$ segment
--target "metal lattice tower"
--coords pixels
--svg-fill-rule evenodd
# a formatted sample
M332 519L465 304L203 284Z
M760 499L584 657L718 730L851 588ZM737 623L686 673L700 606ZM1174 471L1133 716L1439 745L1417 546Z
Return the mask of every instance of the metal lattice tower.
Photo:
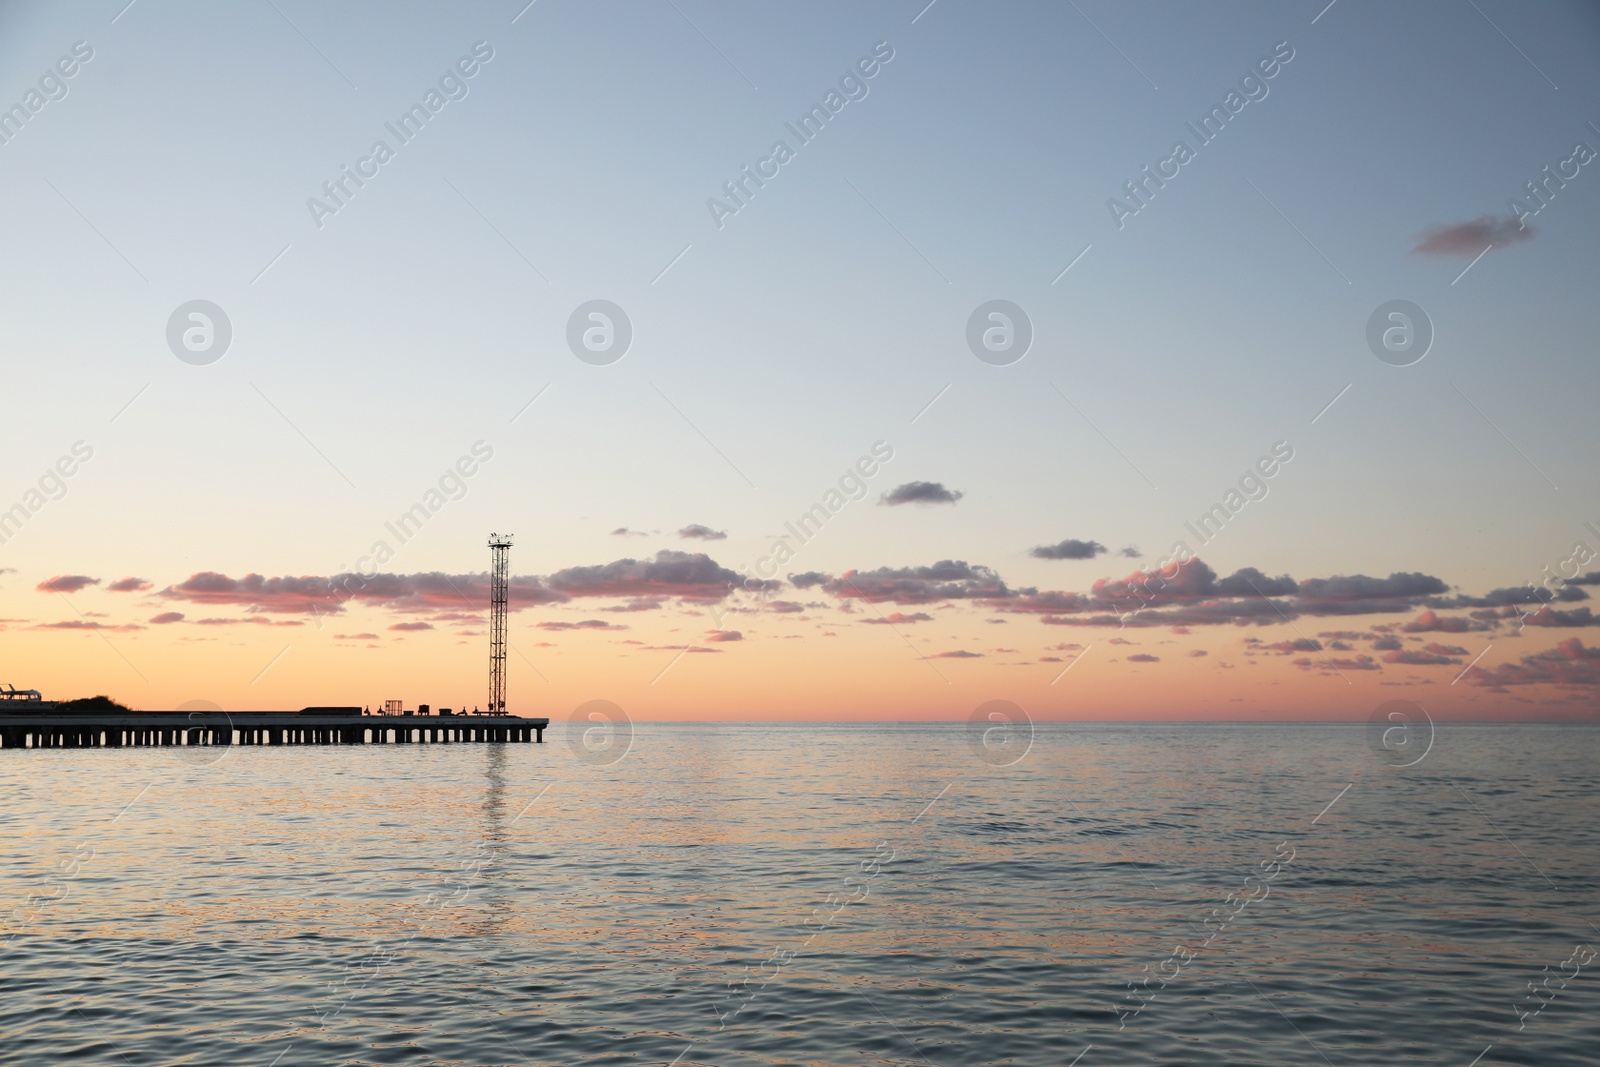
M506 633L508 594L508 554L513 535L500 535L491 533L487 542L492 551L491 590L491 653L489 713L495 715L506 714Z

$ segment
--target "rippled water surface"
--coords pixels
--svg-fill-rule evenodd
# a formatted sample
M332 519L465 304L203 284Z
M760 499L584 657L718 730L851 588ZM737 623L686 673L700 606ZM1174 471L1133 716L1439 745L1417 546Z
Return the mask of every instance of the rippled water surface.
M234 749L215 763L188 763L172 750L0 752L5 923L0 983L0 1064L42 1064L937 1064L1322 1064L1594 1064L1600 1053L1600 809L1594 780L1600 728L1445 726L1420 765L1396 770L1369 750L1362 727L1041 725L1020 762L983 757L961 725L644 725L618 763L582 762L557 729L550 744Z

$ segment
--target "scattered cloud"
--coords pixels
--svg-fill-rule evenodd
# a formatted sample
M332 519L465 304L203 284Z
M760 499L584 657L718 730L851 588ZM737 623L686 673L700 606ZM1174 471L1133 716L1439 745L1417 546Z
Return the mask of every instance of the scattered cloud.
M1322 669L1325 673L1335 671L1381 671L1382 667L1372 656L1362 655L1354 658L1301 658L1292 660L1291 664L1304 670Z
M1302 639L1286 640L1257 646L1260 650L1275 652L1282 654L1293 654L1299 652L1321 652L1325 649L1321 642L1311 639L1300 638Z
M1521 223L1514 215L1504 216L1484 215L1469 222L1437 226L1425 230L1417 236L1417 243L1410 252L1415 255L1476 257L1488 246L1503 247L1532 238L1537 231Z
M933 621L933 616L924 612L919 612L908 614L893 612L886 616L863 619L863 624L874 625L893 625L912 624L920 622Z
M1297 596L1297 605L1306 614L1328 616L1402 612L1413 608L1422 598L1447 592L1449 588L1437 577L1415 572L1397 572L1384 579L1362 575L1340 576L1324 579L1309 579L1301 582Z
M1458 665L1462 661L1458 658L1422 650L1408 649L1385 652L1383 659L1385 663L1423 666L1430 665Z
M1587 648L1579 638L1569 638L1550 649L1524 656L1518 664L1504 664L1487 668L1477 665L1468 670L1463 680L1475 685L1496 688L1541 684L1591 688L1600 686L1600 648Z
M938 653L929 658L965 659L976 658L983 658L983 654L971 652L966 650L952 650Z
M1401 625L1401 631L1407 633L1437 632L1450 633L1461 633L1487 630L1493 628L1487 622L1456 616L1440 616L1431 609L1423 611L1416 619Z
M1495 589L1481 596L1458 595L1446 598L1431 598L1425 602L1426 607L1442 609L1505 607L1530 604L1542 605L1554 601L1569 602L1587 600L1590 596L1581 588L1576 588L1572 581L1552 592L1546 588L1529 585L1518 587Z
M605 612L620 613L631 613L657 610L661 608L665 602L662 598L656 597L630 599L622 604L605 606L598 609Z
M737 585L753 591L781 589L781 582L747 581L743 575L722 566L705 554L662 550L651 560L622 559L604 565L566 568L549 576L545 581L552 592L565 597L601 596L620 597L676 597L707 602L722 600Z
M1161 661L1158 656L1145 653L1136 653L1127 657L1128 662L1152 663Z
M304 622L297 620L273 620L261 615L255 615L243 618L204 618L196 621L194 625L207 626L221 626L244 625L267 626L304 626Z
M964 492L948 490L941 482L911 481L900 485L880 496L880 505L893 506L908 504L953 504L963 497Z
M643 531L636 531L626 527L620 527L611 531L611 536L628 537L646 537L650 535Z
M707 640L711 642L721 643L722 642L735 642L744 640L742 632L735 630L714 630L708 632Z
M904 605L923 604L947 600L1011 597L1012 592L991 568L971 565L959 560L944 560L925 567L881 568L871 571L848 570L837 577L822 575L819 583L826 592L845 600L858 598L873 602L887 601ZM800 586L798 579L814 577L808 574L791 576L791 581Z
M185 617L184 613L173 611L169 611L158 614L148 621L153 624L160 625L171 624L183 621Z
M478 608L489 602L489 574L449 574L438 572L395 574L267 577L252 573L239 579L213 572L201 572L159 593L165 598L209 605L241 605L258 612L321 615L340 615L349 601L408 614ZM663 550L649 560L621 559L602 565L565 568L547 577L519 576L510 579L509 606L513 610L589 597L630 598L623 610L649 610L649 604L670 596L708 603L726 598L738 583L752 592L777 591L782 582L746 580L743 575L723 567L704 554Z
M137 624L112 625L79 619L70 620L48 623L37 624L32 629L53 630L73 630L96 631L131 632L145 629L145 627Z
M1052 545L1041 545L1033 548L1029 553L1033 558L1052 560L1078 560L1091 559L1108 551L1105 546L1096 541L1088 540L1067 539Z
M434 629L434 626L430 623L422 621L412 621L393 624L387 628L391 631L408 632L425 631Z
M36 591L48 593L76 593L89 586L100 584L101 579L80 575L58 575L41 582L36 587Z
M625 625L615 624L604 620L591 619L574 622L564 621L542 621L536 624L537 628L549 631L589 630L625 630L630 628Z
M724 531L718 531L701 524L690 524L677 531L680 537L686 539L715 540L725 540L728 534Z
M365 632L354 634L337 634L333 635L335 639L348 640L378 640L380 636L375 633Z
M1600 625L1600 617L1595 616L1587 606L1567 611L1547 607L1543 607L1523 618L1523 624L1532 626L1565 628L1570 627L1583 627Z
M106 588L110 592L141 592L152 588L152 583L144 579L136 577L126 577L110 583Z

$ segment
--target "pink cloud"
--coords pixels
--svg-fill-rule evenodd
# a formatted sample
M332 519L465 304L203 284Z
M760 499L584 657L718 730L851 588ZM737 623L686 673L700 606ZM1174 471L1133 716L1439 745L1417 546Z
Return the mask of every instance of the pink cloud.
M918 612L907 615L899 612L893 612L886 616L863 619L861 623L872 625L892 625L911 624L933 620L933 616L924 612Z
M1381 665L1371 656L1362 655L1354 658L1315 659L1304 657L1292 660L1291 664L1304 670L1321 669L1328 671L1382 671Z
M1410 252L1414 255L1473 257L1483 252L1487 246L1503 247L1532 238L1537 231L1519 222L1515 216L1484 215L1469 222L1431 227L1417 236L1417 243Z
M1455 665L1461 663L1460 659L1451 656L1410 649L1385 652L1383 659L1385 663L1409 665Z
M250 625L263 626L304 626L304 622L297 620L272 620L262 616L253 616L245 618L205 618L196 621L195 625L210 626Z
M114 592L141 592L152 588L152 583L144 579L135 577L125 577L109 584L106 590Z
M1433 632L1458 633L1487 630L1492 627L1487 623L1461 617L1442 616L1430 609L1422 612L1413 620L1400 626L1401 632L1410 633Z
M101 579L80 575L58 575L39 583L36 587L36 591L50 593L76 593L91 585L100 584Z
M160 613L149 620L151 624L163 625L175 623L182 621L185 617L184 613L173 611Z
M109 625L91 621L76 619L49 623L37 624L31 628L42 630L72 630L95 631L130 632L142 630L146 627L135 624Z
M1469 669L1464 680L1475 685L1498 688L1542 684L1561 686L1593 688L1600 685L1600 648L1587 648L1579 638L1570 638L1547 650L1524 656L1518 664L1504 664L1489 668L1479 665Z
M1566 611L1545 606L1528 615L1522 620L1524 624L1532 626L1565 628L1574 627L1583 627L1600 625L1600 617L1595 616L1587 606Z
M474 609L489 603L488 574L447 575L436 571L408 575L386 574L363 575L346 573L330 577L302 576L267 577L252 573L238 579L214 572L199 572L182 582L161 591L161 597L214 606L238 605L266 613L329 615L341 613L349 600L403 612ZM509 603L514 611L537 604L566 601L567 596L550 591L537 578L512 578Z

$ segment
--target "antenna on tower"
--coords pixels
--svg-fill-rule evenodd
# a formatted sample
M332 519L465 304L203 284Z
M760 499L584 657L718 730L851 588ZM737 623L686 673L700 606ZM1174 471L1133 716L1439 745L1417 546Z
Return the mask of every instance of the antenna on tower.
M505 692L506 688L506 630L508 595L508 554L513 535L501 535L490 533L488 544L492 551L491 590L491 655L489 713L495 715L506 714Z

